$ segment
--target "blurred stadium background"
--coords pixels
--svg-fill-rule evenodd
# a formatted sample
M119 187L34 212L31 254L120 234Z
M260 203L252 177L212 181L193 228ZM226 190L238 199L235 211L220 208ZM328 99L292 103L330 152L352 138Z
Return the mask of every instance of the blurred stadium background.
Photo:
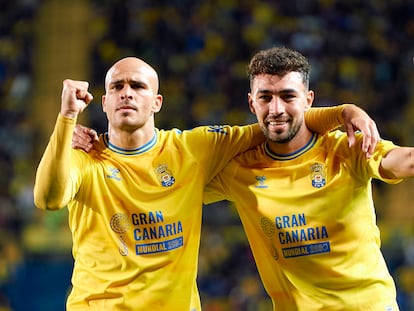
M100 105L105 70L116 60L126 55L136 55L146 60L158 70L165 102L161 113L155 117L159 128L185 128L208 124L244 124L254 121L247 108L246 95L248 89L246 66L250 56L260 49L276 45L285 45L299 50L309 57L312 67L311 86L316 92L316 106L327 106L344 102L355 102L366 110L376 121L383 137L402 145L414 145L414 2L410 0L273 0L212 0L206 1L184 0L13 0L0 0L0 166L0 310L63 311L72 265L70 236L67 226L66 211L45 212L34 209L32 192L35 169L50 134L60 107L61 84L64 78L88 80L95 98L81 122L102 132L106 124ZM270 305L260 283L242 228L233 208L224 203L205 207L199 271L199 286L205 311L253 311L270 310ZM394 187L374 183L378 223L382 231L383 250L398 287L398 298L402 311L414 310L414 226L413 181L408 180Z

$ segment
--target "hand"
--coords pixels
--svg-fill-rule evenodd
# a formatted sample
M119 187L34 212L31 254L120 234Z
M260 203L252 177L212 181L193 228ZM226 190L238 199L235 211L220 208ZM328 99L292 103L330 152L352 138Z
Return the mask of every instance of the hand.
M72 118L76 118L86 107L93 99L92 94L88 92L89 83L85 81L80 81L65 79L63 82L63 87L61 99L61 115L67 117Z
M359 130L363 133L362 151L366 153L366 157L369 158L371 157L375 149L376 145L381 139L375 121L369 117L369 116L365 111L353 104L347 104L343 111L342 115L346 131L348 136L349 146L352 147L355 143L355 131Z
M82 149L87 152L89 152L93 149L94 143L98 141L99 139L96 131L87 127L77 124L75 127L72 139L72 148L77 149Z

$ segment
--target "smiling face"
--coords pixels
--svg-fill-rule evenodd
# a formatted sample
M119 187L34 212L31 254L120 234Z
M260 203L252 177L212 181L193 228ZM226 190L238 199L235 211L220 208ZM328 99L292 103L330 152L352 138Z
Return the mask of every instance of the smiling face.
M121 60L111 67L106 76L105 82L106 94L102 96L102 107L107 116L110 129L115 131L119 130L121 131L132 132L141 128L147 128L152 131L154 126L154 114L161 109L162 101L162 96L158 94L158 78L154 69L144 62L137 58L129 57Z
M255 76L251 83L251 91L248 95L249 106L251 110L256 116L260 126L269 143L270 148L275 152L281 153L285 153L293 151L303 146L310 137L310 132L306 127L304 121L304 112L311 107L314 96L313 91L309 91L304 83L300 72L291 71L282 76L267 74L260 74Z

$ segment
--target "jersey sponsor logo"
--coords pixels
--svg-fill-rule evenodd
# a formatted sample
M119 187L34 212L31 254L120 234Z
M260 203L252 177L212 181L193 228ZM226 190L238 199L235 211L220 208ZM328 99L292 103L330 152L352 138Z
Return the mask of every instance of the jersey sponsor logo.
M266 176L256 176L256 181L255 188L267 188L269 187L265 184L266 178Z
M181 235L183 231L183 227L181 221L166 223L162 211L155 211L157 212L140 213L131 215L132 224L135 226L133 233L134 240L137 244L135 246L136 255L159 252L163 252L175 249L183 246L183 238ZM148 243L152 240L160 240L168 238L166 241L159 241L152 243Z
M274 260L278 260L279 258L279 253L275 244L273 237L274 236L276 231L275 227L273 223L269 218L265 217L263 217L260 222L261 222L261 226L262 230L269 239L270 243L272 256Z
M122 213L116 213L118 214L114 214L111 219L110 222L111 229L115 232L119 234L122 234L127 232L131 225L128 216Z
M131 225L128 216L122 213L115 213L111 218L110 222L110 226L113 231L118 234L119 242L119 251L122 256L127 256L128 254L128 247L126 241L125 235L124 235L129 229Z
M261 218L260 223L261 228L264 233L269 239L272 255L275 260L279 259L279 254L277 245L281 248L283 257L286 258L311 255L328 252L331 250L329 241L326 241L329 237L326 226L309 226L304 212L297 214L276 216L273 221L266 217ZM319 240L326 240L324 241L316 242Z
M119 251L122 256L127 256L129 252L128 251L128 246L124 235L120 235L119 238Z
M140 241L158 239L176 235L183 232L182 223L180 221L176 222L148 227L136 228L134 230L134 237L135 241Z
M122 213L117 213L113 215L110 221L110 226L113 231L118 234L119 244L119 251L122 256L128 256L128 242L127 235L132 226L132 238L135 243L135 254L138 255L146 254L169 251L184 246L184 240L182 235L183 229L181 221L166 223L162 211L151 211L147 213L135 213L129 216Z
M290 244L300 242L300 243L313 240L323 239L328 237L327 229L324 225L320 227L312 227L296 229L286 230L282 231L278 233L280 244Z
M312 164L310 168L311 172L311 180L312 186L316 188L320 188L326 185L326 177L325 168L323 163L315 162L317 163Z
M161 164L155 169L155 173L157 174L158 179L163 187L168 187L172 186L175 182L175 178L173 177L172 173L168 168L166 164Z
M137 255L154 253L163 252L175 249L179 247L183 246L183 238L182 236L177 238L165 241L155 243L141 244L136 244L135 249L136 247L136 253Z
M222 134L227 135L227 132L225 127L221 125L213 125L215 126L210 125L209 127L208 125L208 130L206 131L210 132Z
M284 257L287 258L295 257L312 255L322 253L330 252L330 243L328 242L320 242L322 243L317 243L299 246L287 248L282 248L282 252Z
M270 238L273 237L276 231L275 227L273 223L269 218L265 217L263 217L260 222L261 222L261 226L262 230L265 234L266 236Z
M108 167L109 172L106 176L107 178L114 179L118 181L122 180L121 179L118 175L119 175L120 171L119 169L114 167L110 167L109 169Z

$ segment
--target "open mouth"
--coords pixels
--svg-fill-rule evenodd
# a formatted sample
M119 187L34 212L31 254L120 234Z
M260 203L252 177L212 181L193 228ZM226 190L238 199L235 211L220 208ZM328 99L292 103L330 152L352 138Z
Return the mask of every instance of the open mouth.
M288 124L288 121L286 120L273 120L271 121L267 121L267 125L268 129L274 131L278 131L282 130L286 128Z

